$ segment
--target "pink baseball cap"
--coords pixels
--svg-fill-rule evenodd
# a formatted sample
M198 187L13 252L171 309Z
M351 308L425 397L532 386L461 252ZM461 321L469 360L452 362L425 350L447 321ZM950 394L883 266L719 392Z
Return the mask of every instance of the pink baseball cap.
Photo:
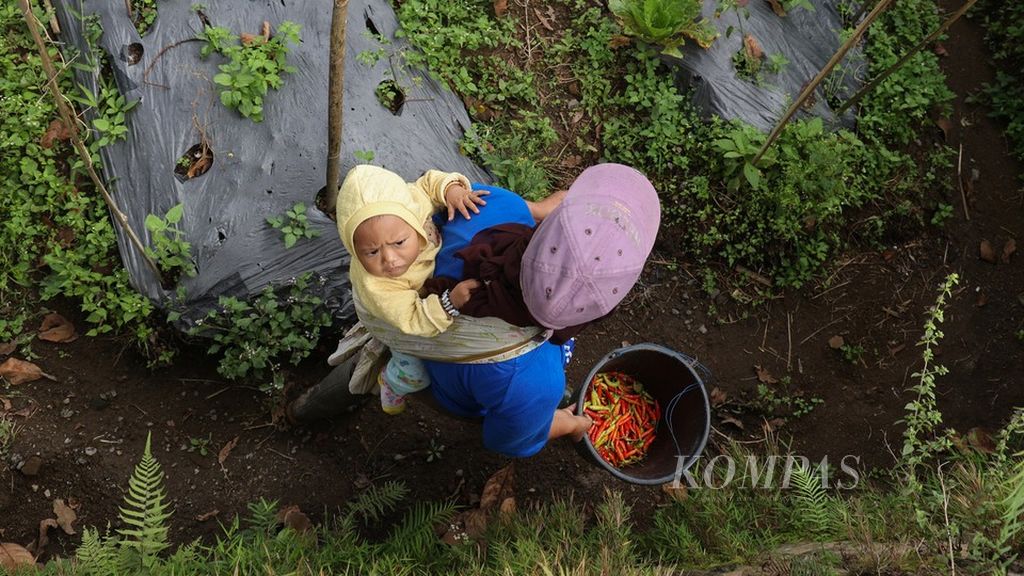
M636 282L653 247L660 223L660 203L654 187L642 173L625 165L607 163L593 166L583 171L570 187L564 200L537 228L522 258L520 281L525 304L536 320L544 327L557 329L584 324L604 316L619 304Z

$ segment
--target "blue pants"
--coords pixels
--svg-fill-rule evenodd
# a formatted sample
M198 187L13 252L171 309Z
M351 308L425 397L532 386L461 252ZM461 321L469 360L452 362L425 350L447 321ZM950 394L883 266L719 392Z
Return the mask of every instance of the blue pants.
M565 388L564 366L571 354L572 345L564 347L546 343L523 355L503 362L486 364L460 364L430 361L423 361L431 379L431 390L438 403L448 411L460 417L483 417L483 443L488 449L514 457L525 457L535 454L546 444L552 420ZM487 189L491 194L485 197L488 204L469 220L457 217L441 226L442 246L435 265L435 274L461 279L463 262L453 254L467 245L476 233L499 224L516 223L534 226L534 221L524 200L510 191L495 187L474 184L473 189Z

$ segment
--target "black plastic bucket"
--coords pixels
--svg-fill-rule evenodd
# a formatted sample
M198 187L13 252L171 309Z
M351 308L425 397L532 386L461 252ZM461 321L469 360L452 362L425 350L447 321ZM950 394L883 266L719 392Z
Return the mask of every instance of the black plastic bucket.
M613 466L599 456L588 435L578 444L581 451L590 461L624 481L637 484L653 485L671 482L680 473L690 468L703 451L710 432L710 406L705 385L710 381L711 375L707 368L689 356L656 344L644 343L615 349L596 364L580 387L576 403L576 414L582 414L591 382L598 373L614 371L622 372L638 380L659 404L662 413L654 440L651 444L646 457L640 462L621 468Z

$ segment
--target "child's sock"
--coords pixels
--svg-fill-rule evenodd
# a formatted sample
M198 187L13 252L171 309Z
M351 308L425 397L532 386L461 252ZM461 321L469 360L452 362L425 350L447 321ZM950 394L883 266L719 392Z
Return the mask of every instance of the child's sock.
M381 372L378 376L378 382L380 389L381 406L383 411L390 415L396 415L404 411L406 405L405 396L394 392L389 385Z

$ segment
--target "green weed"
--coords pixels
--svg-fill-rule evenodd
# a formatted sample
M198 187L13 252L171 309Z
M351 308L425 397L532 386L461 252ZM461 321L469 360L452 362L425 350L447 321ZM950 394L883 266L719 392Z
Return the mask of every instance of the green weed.
M163 218L152 214L146 215L145 224L151 235L152 247L147 249L147 253L155 260L164 274L166 283L170 285L175 284L181 273L195 277L196 269L191 259L190 244L182 238L182 233L177 224L181 221L184 211L183 204L179 203L170 209Z
M306 206L302 203L295 203L292 208L286 211L284 215L271 217L267 217L268 224L282 233L284 244L286 248L290 248L294 246L298 240L303 238L310 239L320 236L320 231L310 227L308 219L306 215Z
M213 53L219 53L230 61L217 67L221 70L213 79L214 83L220 86L220 100L224 106L236 110L245 117L260 123L263 118L263 101L269 89L279 89L283 84L282 74L295 72L295 68L286 62L290 44L300 43L299 25L286 20L278 26L275 34L268 39L258 36L243 42L228 29L221 27L206 27L197 37L204 42L199 55L204 58Z
M219 297L220 310L213 310L191 330L191 334L205 334L215 340L207 352L221 355L217 371L226 378L238 379L250 376L264 381L262 388L267 391L281 389L284 383L280 368L285 361L295 366L313 350L319 338L321 329L331 324L331 319L321 300L310 293L312 278L308 274L296 278L290 285L282 286L277 290L269 285L257 296L246 302L233 297ZM177 315L172 315L171 321L177 320Z

